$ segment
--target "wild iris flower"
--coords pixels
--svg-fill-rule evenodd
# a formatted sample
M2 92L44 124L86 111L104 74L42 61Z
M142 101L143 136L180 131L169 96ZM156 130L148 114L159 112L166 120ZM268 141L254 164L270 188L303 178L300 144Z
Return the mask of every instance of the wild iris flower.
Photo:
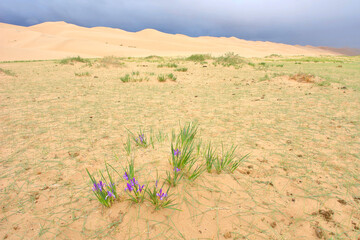
M137 203L142 202L144 199L144 193L143 188L144 190L145 185L143 185L141 186L135 178L135 177L131 179L130 178L126 185L125 192L128 191L128 193L127 193L131 199L130 200Z
M175 173L176 172L178 172L182 169L178 168L174 168Z
M144 185L141 186L139 185L138 191L141 193L144 187Z
M167 197L167 193L163 193L161 188L159 192L160 193L155 194L160 198L158 199L162 200Z
M98 189L96 182L95 184L94 182L92 190L95 191L99 190Z
M179 149L175 149L177 150L174 150L173 154L175 155L173 156L179 156L181 152L180 153Z
M138 136L140 137L138 138L136 138L137 143L139 139L142 144L144 141L144 134L142 134Z
M134 190L134 189L138 191L136 192L141 192L143 190L144 186L143 184L142 187L134 177L133 179L131 179L127 184L127 188L126 186L125 191L128 190L130 192Z
M135 176L134 178L130 180L130 182L132 186L138 185L141 186L137 183L139 182L135 180Z
M129 183L127 183L127 188L126 186L125 191L128 190L130 193L133 189L133 185L132 185Z
M115 200L115 196L112 191L107 191L107 195L105 199L107 199L109 197L113 197Z
M101 181L100 180L98 184L94 183L93 186L92 190L95 191L99 191L99 192L103 191L103 190L106 185L107 184L105 184Z
M102 191L106 185L106 184L101 181L99 181L98 187L99 191Z
M109 183L106 183L106 178L102 175L101 171L100 173L102 176L103 181L101 181L97 182L95 178L91 175L87 169L86 170L90 178L93 185L92 186L92 190L94 194L101 204L105 206L105 207L109 207L111 206L113 201L117 198L116 186L113 182L109 172L107 171L109 179Z
M128 181L129 179L129 177L126 171L125 174L123 176L124 179Z

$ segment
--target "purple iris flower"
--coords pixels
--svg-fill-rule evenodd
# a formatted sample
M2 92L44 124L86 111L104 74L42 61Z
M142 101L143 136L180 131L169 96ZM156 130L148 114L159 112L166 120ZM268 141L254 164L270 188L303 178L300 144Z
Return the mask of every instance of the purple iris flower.
M107 184L105 184L101 181L99 181L98 186L97 184L98 189L100 192L103 191L103 190L106 185Z
M155 186L157 189L158 184L158 180L156 180Z
M94 182L92 190L95 191L99 190L98 189L96 182L95 184Z
M174 171L177 172L181 171L181 169L179 168L174 168Z
M158 199L162 200L167 197L167 193L163 193L161 188L159 192L160 193L155 194L160 198Z
M107 199L109 197L113 197L115 200L115 196L112 191L107 191L107 195L105 199Z
M139 182L135 180L135 176L131 181L130 179L130 182L132 186L139 185L138 183Z
M137 185L139 186L138 191L141 193L144 187L144 185L140 186L141 185Z
M133 189L133 186L129 183L127 183L127 188L126 186L125 191L128 190L130 193Z
M139 138L136 138L136 143L137 141L138 143L139 139L142 144L144 141L144 134L140 135L139 134Z
M175 149L177 150L174 150L173 154L175 155L173 156L179 156L181 152L180 153L179 149Z
M129 177L126 171L125 174L123 176L124 179L128 181L129 179Z

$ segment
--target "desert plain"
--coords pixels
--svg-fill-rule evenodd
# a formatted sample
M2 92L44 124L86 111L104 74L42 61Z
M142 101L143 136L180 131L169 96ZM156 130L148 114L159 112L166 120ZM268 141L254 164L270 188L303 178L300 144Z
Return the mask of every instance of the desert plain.
M0 58L0 162L0 238L5 239L360 239L360 56L344 56L341 51L307 46L296 46L267 42L253 42L234 38L192 37L167 34L148 29L135 33L109 28L85 28L61 22L24 27L1 23ZM165 182L166 172L173 173L171 144L176 134L188 123L198 124L192 155L198 166L204 166L207 146L211 145L218 156L222 156L222 150L236 145L235 159L243 159L235 171L205 171L195 180L188 180L186 173L175 187ZM143 203L132 203L125 191L124 169L130 160L134 161L137 181L153 187L157 174L175 204L173 208L156 209L146 197ZM86 169L98 179L106 170L107 163L110 167L109 172L113 178L119 195L109 208L102 206L95 196ZM142 131L151 142L147 147L140 147L128 136Z

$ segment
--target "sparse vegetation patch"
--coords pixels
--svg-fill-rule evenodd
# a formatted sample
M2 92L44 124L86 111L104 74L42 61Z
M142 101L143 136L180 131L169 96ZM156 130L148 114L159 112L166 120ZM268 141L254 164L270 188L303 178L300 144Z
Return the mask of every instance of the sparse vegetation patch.
M224 55L217 58L215 58L214 65L221 65L225 67L229 67L232 66L236 68L238 68L243 64L247 62L243 58L236 54L232 52L229 52Z
M88 63L91 61L88 59L82 58L79 56L75 57L71 57L60 60L60 62L58 63L63 64L74 64L75 62L84 63Z
M187 72L188 68L182 67L184 68L179 68L175 69L175 71L182 72Z
M111 67L109 66L116 67L121 67L125 66L125 64L121 59L114 56L107 56L102 58L97 61L98 67Z
M194 54L192 55L185 59L189 61L200 62L204 62L205 60L212 59L211 55L207 54Z
M15 73L11 71L6 69L0 68L0 73L2 73L9 76L16 76L16 74Z

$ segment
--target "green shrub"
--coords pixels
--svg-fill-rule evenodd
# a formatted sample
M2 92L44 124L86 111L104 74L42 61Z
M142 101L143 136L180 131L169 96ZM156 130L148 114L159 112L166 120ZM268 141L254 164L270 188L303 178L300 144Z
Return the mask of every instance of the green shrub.
M158 75L158 78L157 78L159 82L165 82L166 80L166 76L162 74Z
M189 61L199 62L203 62L208 59L209 59L213 58L208 54L194 54L189 57L185 59Z
M89 59L85 59L80 57L81 56L76 56L78 57L73 57L67 58L60 60L60 62L58 63L63 64L73 64L74 62L89 63L90 61Z
M125 83L126 82L130 82L131 79L129 74L127 74L119 79L121 80L121 81Z
M176 81L177 78L175 78L177 77L172 74L174 73L171 73L167 75L167 78L173 81Z
M244 58L243 58L238 55L233 53L234 52L230 52L228 53L227 53L223 56L216 58L215 63L215 64L219 64L223 66L230 67L228 66L233 66L236 68L238 68L241 64L245 63L245 62Z

